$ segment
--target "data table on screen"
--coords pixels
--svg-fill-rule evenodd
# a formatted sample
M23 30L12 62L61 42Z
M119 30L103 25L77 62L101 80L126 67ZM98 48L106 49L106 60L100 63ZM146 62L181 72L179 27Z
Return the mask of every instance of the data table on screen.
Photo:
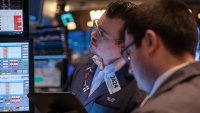
M0 112L4 112L25 111L29 111L29 100L27 96L27 93L28 95L30 89L29 88L30 84L29 83L29 43L27 42L18 42L6 43L0 42Z

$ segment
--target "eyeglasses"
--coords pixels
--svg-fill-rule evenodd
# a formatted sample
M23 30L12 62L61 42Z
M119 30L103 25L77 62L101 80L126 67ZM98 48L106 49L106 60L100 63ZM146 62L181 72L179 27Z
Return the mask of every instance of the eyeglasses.
M107 39L111 39L111 36L110 36L102 30L99 26L97 22L98 22L98 19L94 19L96 20L93 20L93 29L96 33L97 31L97 38L103 39L103 40Z
M128 51L129 48L137 42L135 41L133 41L125 47L121 52L121 54L125 59L130 60L130 51Z
M112 37L101 29L98 24L98 19L94 19L96 20L93 20L93 29L96 33L97 31L96 37L103 40L112 40ZM121 40L114 40L115 43L120 43L124 41Z

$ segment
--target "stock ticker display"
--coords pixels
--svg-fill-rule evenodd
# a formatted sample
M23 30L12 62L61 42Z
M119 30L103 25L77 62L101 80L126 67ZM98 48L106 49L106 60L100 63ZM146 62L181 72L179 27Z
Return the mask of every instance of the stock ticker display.
M64 34L62 31L63 30L53 29L44 29L40 30L37 30L30 32L30 38L33 38L34 39L34 43L35 47L34 46L35 52L35 56L41 56L58 55L63 55L64 53L65 44L64 44L65 39Z
M24 111L29 111L29 100L27 96L29 92L29 43L27 42L16 42L14 43L0 43L0 112L5 112Z

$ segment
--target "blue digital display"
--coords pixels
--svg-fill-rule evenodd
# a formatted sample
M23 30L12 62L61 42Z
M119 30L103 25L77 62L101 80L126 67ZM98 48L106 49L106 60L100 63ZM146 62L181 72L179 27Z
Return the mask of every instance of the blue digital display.
M84 51L85 49L85 43L84 36L85 38L84 33L83 31L70 31L68 35L68 47L71 49L75 52L76 51Z
M69 48L73 50L74 52L78 52L87 51L89 50L90 39L92 30L88 30L84 31L70 31L68 35L68 44Z

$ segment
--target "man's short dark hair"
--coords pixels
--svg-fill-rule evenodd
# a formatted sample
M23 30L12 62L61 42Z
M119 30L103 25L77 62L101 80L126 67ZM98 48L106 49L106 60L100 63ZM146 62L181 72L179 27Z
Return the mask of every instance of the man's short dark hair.
M177 56L180 56L184 54L182 53L188 52L192 54L193 55L195 55L196 46L198 41L197 25L194 17L184 2L177 0L150 0L145 2L137 8L135 13L130 17L126 26L127 26L128 33L132 35L134 38L134 40L137 40L136 47L140 47L141 45L141 41L144 36L147 29L150 29L154 31L161 39L167 49L173 54Z
M121 19L125 21L126 24L127 19L132 13L136 9L136 5L133 3L129 1L120 0L116 0L118 1L111 2L108 6L106 10L106 16L109 18L114 19L118 18L116 19ZM120 42L124 42L125 38L124 39L125 33L125 24L124 26L120 31L120 35L119 33L120 37L119 38Z

